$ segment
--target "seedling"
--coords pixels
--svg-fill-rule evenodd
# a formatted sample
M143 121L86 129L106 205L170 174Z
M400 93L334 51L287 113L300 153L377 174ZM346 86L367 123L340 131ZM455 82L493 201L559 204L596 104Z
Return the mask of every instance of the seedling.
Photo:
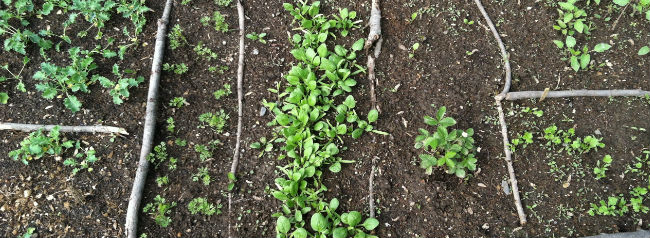
M255 142L250 145L251 148L256 149L260 149L261 151L259 155L257 156L261 158L265 152L269 152L273 150L274 147L272 142L271 141L267 141L266 137L261 137L259 142Z
M169 106L181 109L184 105L189 105L189 104L184 97L176 97L172 99L171 99L169 103Z
M612 157L610 155L606 155L603 159L603 162L602 167L600 161L597 161L597 164L595 168L594 166L594 174L596 175L596 179L598 180L606 177L605 173L611 165L612 161Z
M7 64L0 66L0 68L1 68L8 72L12 77L12 79L17 80L18 82L16 86L16 89L22 92L26 92L25 86L22 80L22 73L25 67L30 61L30 59L26 56L25 55L22 62L23 64L20 70L16 73L12 72L9 68L9 65ZM7 104L9 98L7 93L5 92L0 92L0 103L3 104ZM4 82L8 80L6 77L0 76L0 83Z
M518 137L511 140L510 146L510 150L513 152L515 152L517 147L520 146L524 147L525 149L528 145L533 143L533 134L530 132L525 132L524 135L518 135Z
M188 70L188 68L186 64L185 63L177 64L172 64L166 63L164 64L163 65L163 70L166 71L173 71L175 74L180 75L181 75L187 72Z
M196 152L199 153L199 157L202 163L209 159L213 157L213 155L212 151L217 149L218 147L221 143L222 142L218 140L214 140L212 141L206 145L204 145L198 144L194 146Z
M151 163L155 165L156 168L162 163L168 160L168 156L166 148L166 144L162 141L160 144L154 147L153 152L148 155L146 159Z
M153 218L156 223L162 227L168 227L171 222L171 218L168 216L170 213L172 208L176 206L176 202L167 203L165 198L158 195L154 198L154 203L149 203L143 208L143 212L147 213Z
M162 177L158 177L156 178L156 182L158 186L159 187L163 187L161 186L167 185L169 184L169 180L168 176L164 176Z
M211 178L207 167L201 167L203 168L199 168L197 173L192 175L192 181L197 182L197 181L201 181L205 186L208 186L211 182Z
M183 36L183 31L180 25L179 24L175 24L174 26L168 34L170 49L174 50L184 45L189 45L184 35Z
M575 137L575 129L571 128L565 131L563 130L558 130L558 126L552 125L544 130L544 137L547 141L546 146L552 146L563 145L559 152L566 151L570 155L576 152L583 154L588 152L592 150L592 149L597 151L598 148L602 148L606 145L600 141L603 140L592 136L587 136L583 138Z
M622 216L627 213L629 209L626 205L626 200L623 196L623 193L617 197L615 196L609 196L607 202L600 200L598 205L591 202L591 208L587 213L592 216L596 215L618 216Z
M268 34L266 33L262 33L258 34L255 32L254 32L247 34L246 37L254 41L258 41L263 44L265 44L268 42L263 38Z
M166 128L169 133L174 133L175 131L175 122L173 118L174 117L169 117L166 121L167 125Z
M100 76L96 76L97 79L104 88L110 88L109 94L113 97L113 103L119 105L123 103L130 95L129 89L135 87L139 86L145 79L141 76L134 78L125 78L123 74L120 70L118 65L114 64L112 71L113 73L118 79L117 83L113 82L107 78ZM124 73L133 73L134 71L126 69Z
M413 58L415 54L415 52L419 49L420 45L419 43L416 43L412 45L411 50L409 54L409 58Z
M179 138L175 139L174 143L179 146L183 147L187 145L187 141Z
M543 111L537 108L533 108L531 109L530 107L526 107L522 109L522 112L527 113L531 113L537 117L542 117L544 113Z
M218 59L218 54L212 51L211 49L204 45L202 41L200 41L194 48L194 52L199 56L203 57L205 60L209 61Z
M223 89L220 89L214 92L213 94L216 100L218 100L222 98L223 97L228 96L232 93L231 90L231 85L229 84L224 84L223 87Z
M99 159L95 156L96 152L92 147L87 149L82 153L77 153L78 150L81 150L80 142L78 140L75 145L75 153L73 157L67 159L63 162L64 166L74 167L70 175L75 176L80 170L86 170L91 173L94 169L89 166L94 163ZM80 158L81 162L76 161Z
M236 179L235 175L232 173L230 171L227 175L229 183L228 184L228 191L232 191L233 190L235 185Z
M216 213L217 215L221 214L221 210L222 206L223 205L219 204L215 207L213 204L208 202L206 198L199 197L197 198L192 199L192 200L188 205L188 209L192 215L199 213L205 215L210 216Z
M187 4L191 3L192 0L182 0L181 3L183 5L189 5Z
M59 133L60 127L56 125L46 136L40 128L38 131L32 133L20 143L20 148L16 150L9 152L7 156L15 160L21 160L26 166L30 160L37 160L46 156L61 156L65 150L74 147L75 141L68 141L61 138Z
M229 27L228 23L226 23L225 18L219 11L215 11L212 16L212 17L205 16L200 19L200 23L201 22L203 26L209 26L213 21L215 31L219 31L224 32L224 33L228 31Z
M215 0L215 2L218 6L225 7L229 6L232 1L233 0Z
M216 113L210 113L210 112L202 114L199 117L199 121L203 123L197 127L202 129L206 127L207 126L211 128L217 133L222 133L228 119L229 119L229 114L225 113L223 109Z
M32 227L28 227L25 232L26 233L24 233L20 236L17 238L31 238L34 233L34 232L36 229Z
M425 152L419 156L421 160L421 167L426 170L426 174L431 175L434 166L446 166L448 174L454 174L461 178L465 178L467 171L475 171L477 159L475 157L476 150L473 137L474 132L472 128L465 131L453 129L450 133L447 128L456 124L456 120L451 117L445 117L446 107L442 106L438 111L435 118L427 116L424 117L424 121L428 125L436 127L436 131L432 134L425 129L419 128L420 135L415 138L415 148L418 149L422 148Z

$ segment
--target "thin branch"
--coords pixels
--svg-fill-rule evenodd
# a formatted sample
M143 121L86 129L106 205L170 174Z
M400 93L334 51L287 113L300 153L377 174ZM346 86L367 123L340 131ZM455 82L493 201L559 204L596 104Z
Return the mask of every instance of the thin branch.
M509 143L507 128L507 126L501 103L501 100L497 97L495 99L499 116L499 121L501 125L501 131L503 139L504 151L505 155L505 159L507 163L508 172L510 177L510 182L512 187L512 191L517 211L520 221L520 225L525 225L527 222L519 194L519 189L517 185L517 181L514 170L511 157L512 153L508 147Z
M114 134L129 135L126 130L122 128L109 126L96 125L94 126L60 126L60 132L85 133L103 133ZM47 131L51 131L56 125L40 125L30 124L8 123L0 123L0 130L15 130L27 132L34 131L41 129Z
M236 144L231 167L230 173L236 176L236 172L240 156L240 149L242 129L243 107L243 88L244 66L244 59L245 47L244 43L245 29L245 20L244 9L241 0L237 0L237 6L239 26L239 39L240 37L239 51L237 83L238 99L238 120L236 140ZM230 191L228 195L228 207L229 217L231 216L232 204L232 191ZM228 237L232 237L231 230L231 225L229 221L228 228Z
M371 15L369 21L369 26L370 30L368 38L365 44L364 49L369 49L375 42L381 38L381 11L379 5L379 0L372 0L371 13Z
M379 157L375 156L372 161L372 165L371 170L369 181L369 208L370 216L371 218L375 218L375 213L374 194L374 179L376 167L375 164L378 159L379 161Z
M497 109L499 114L499 120L501 127L505 157L510 178L511 185L516 208L521 225L525 225L527 222L519 194L519 191L513 165L512 166L511 152L508 147L509 143L506 120L502 107L501 102L506 96L510 89L511 83L511 70L507 52L498 32L495 27L480 1L481 0L474 0L477 6L484 17L500 48L506 72L506 80L503 91L498 95L494 97L497 105Z
M137 238L137 233L138 215L145 183L149 168L149 163L146 158L151 151L155 132L157 102L161 68L164 52L167 28L172 4L172 0L167 0L162 17L157 22L158 26L156 38L155 48L152 65L148 94L142 145L140 154L139 163L136 173L130 197L127 211L125 231L128 238Z
M556 91L549 91L546 96L546 98L573 97L603 97L626 96L637 96L641 97L646 96L650 96L650 91L646 91L639 89L635 90L578 90ZM541 98L545 91L522 91L520 92L512 92L506 94L505 100L514 100L534 98Z
M619 15L613 24L610 30L613 31L616 27L621 17L623 16L627 9L630 4L631 6L631 3L630 3L626 5L621 11Z
M507 53L506 49L500 36L493 23L480 1L481 0L475 0L476 4L486 21L491 31L499 46L504 63L504 67L506 72L506 81L504 87L502 91L498 96L501 98L505 97L509 91L511 86L511 69L509 61L509 57Z

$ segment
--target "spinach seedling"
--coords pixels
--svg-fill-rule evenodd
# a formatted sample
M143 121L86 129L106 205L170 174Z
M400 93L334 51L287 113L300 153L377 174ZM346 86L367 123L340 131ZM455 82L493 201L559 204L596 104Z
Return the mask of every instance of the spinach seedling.
M263 44L265 44L268 42L263 38L268 34L266 33L262 33L258 34L255 32L254 32L247 34L246 37L254 41L257 41Z

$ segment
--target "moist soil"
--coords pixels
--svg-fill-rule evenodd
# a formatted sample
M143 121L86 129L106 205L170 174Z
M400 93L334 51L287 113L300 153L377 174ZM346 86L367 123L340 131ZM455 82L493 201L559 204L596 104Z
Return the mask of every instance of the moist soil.
M368 183L374 157L376 169L374 195L380 225L374 233L381 237L497 237L582 236L649 228L647 214L629 213L624 217L587 215L590 204L620 194L627 196L633 187L647 185L647 179L625 171L650 143L648 132L631 128L650 128L649 100L633 98L585 98L530 100L504 103L510 137L527 132L540 132L553 124L562 129L575 128L577 136L595 135L603 138L604 148L579 156L571 156L545 145L543 138L514 153L514 164L528 224L520 227L512 197L503 192L508 176L493 96L502 90L504 73L498 47L472 0L428 1L382 1L383 50L377 61L377 100L382 112L376 128L391 135L365 135L357 140L347 139L343 158L358 161L344 166L341 173L325 173L326 198L339 198L343 210L358 210L368 215ZM217 7L213 1L195 0L188 5L176 4L172 11L169 28L179 23L189 44L174 50L166 48L165 63L186 63L190 70L182 75L162 72L156 144L166 143L170 157L178 158L178 169L171 171L163 164L149 173L142 206L158 195L177 203L170 215L172 221L168 228L159 227L149 215L142 212L138 231L153 237L227 237L229 232L236 237L274 237L276 220L270 216L279 210L280 203L268 193L277 175L275 167L286 162L276 160L278 150L262 155L249 144L273 135L267 125L273 115L260 113L262 99L275 100L275 95L266 89L275 87L295 61L291 55L287 32L292 34L291 17L283 11L282 1L244 1L246 32L267 32L267 45L246 39L242 150L233 197L232 213L228 215L227 200L228 173L234 151L237 115L236 76L238 49L237 13L234 2L230 7ZM9 122L73 125L103 124L124 127L131 134L123 137L106 135L66 134L67 139L80 140L95 148L101 159L94 165L95 170L70 176L71 169L48 157L25 166L5 156L0 157L0 235L4 237L18 236L28 227L36 227L40 237L123 237L126 209L139 154L146 101L146 83L133 90L131 97L120 106L112 104L107 92L98 85L91 86L92 94L78 94L84 105L84 111L73 114L64 109L61 99L43 100L36 91L31 77L38 69L38 64L30 63L23 73L29 94L13 90L15 82L3 83L0 89L10 92L10 105L0 105L0 121ZM604 41L614 46L607 53L592 53L593 69L574 73L551 40L563 38L551 27L558 14L550 1L495 1L483 2L502 36L510 56L514 79L511 91L589 89L635 89L649 86L648 58L635 55L639 47L650 41L649 24L639 16L624 15L614 30L610 29L612 21L594 19L597 28L589 39L578 39L593 45ZM413 146L419 128L427 128L422 119L426 115L433 115L439 106L447 106L449 115L457 119L459 129L474 128L480 169L466 181L438 169L428 176L419 166L418 151ZM162 13L163 1L146 1L154 11L146 14L148 23L138 47L130 51L120 65L147 77L150 69L157 19ZM230 116L223 133L199 128L199 114L222 110ZM357 11L366 24L370 12L370 1L324 1L322 10L329 14L338 6ZM190 214L186 205L195 197L205 197L212 203L222 205L221 214L207 216ZM202 25L199 18L212 15L215 10L221 11L232 30L224 33ZM2 156L14 150L28 133L3 131L0 135ZM370 110L368 82L364 74L353 92L360 112ZM204 145L216 139L221 141L212 158L201 163L193 145ZM597 180L591 170L607 153L615 159L605 179ZM65 17L54 14L29 26L39 30L50 25L55 33ZM192 49L200 42L219 54L218 59L210 61L197 56ZM122 17L114 16L107 24L105 35L121 36ZM192 181L192 175L205 166L213 179L208 186ZM226 84L232 85L233 94L216 101L211 94ZM365 27L336 43L348 44L368 35ZM594 13L615 19L619 12L602 5L593 9ZM101 59L96 73L108 75L115 60ZM14 53L1 55L0 60L17 68L21 57ZM179 109L169 107L169 99L184 96L189 104ZM95 42L73 37L73 45L93 49ZM176 123L176 133L168 133L165 121L172 116ZM54 62L66 62L67 53L50 53ZM541 118L521 111L527 107L543 110ZM158 188L155 178L168 175L170 184ZM209 66L228 66L223 73L209 72ZM422 45L411 59L409 50L416 41ZM175 139L187 140L188 146L177 146ZM411 22L411 13L421 11L416 20ZM30 56L37 60L39 53L32 49ZM463 19L473 20L475 24L464 24Z

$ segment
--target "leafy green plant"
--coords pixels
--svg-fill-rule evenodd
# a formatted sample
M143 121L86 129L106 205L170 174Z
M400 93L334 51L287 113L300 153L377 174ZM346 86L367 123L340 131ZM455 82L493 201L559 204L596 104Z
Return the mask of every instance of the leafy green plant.
M52 42L43 38L39 35L26 29L21 29L21 27L26 27L31 23L26 19L34 13L35 6L31 0L17 0L13 1L9 0L5 0L3 9L0 10L0 36L8 35L3 42L5 51L13 51L21 54L26 55L27 42L31 42L37 45L40 49L41 55L45 57L44 51L50 49L52 46ZM49 15L52 9L44 9L37 12L41 15ZM19 25L12 25L12 23L19 23Z
M172 220L168 215L170 214L172 208L176 206L176 202L168 203L165 198L158 195L154 199L154 203L149 203L143 208L143 212L148 213L153 218L156 223L162 227L168 227Z
M200 56L209 61L218 59L218 54L203 44L204 43L200 41L195 47L194 50L195 53Z
M211 128L216 132L218 133L222 133L228 119L229 119L229 114L225 113L223 109L222 109L216 113L210 113L210 112L202 114L199 117L199 121L203 123L197 127L200 128L204 128L207 126Z
M213 94L216 100L218 100L222 98L223 97L228 96L232 93L231 89L231 85L229 84L224 84L223 87L223 89L220 89L214 92Z
M12 79L17 80L18 82L16 86L16 89L22 92L26 92L25 86L22 80L22 73L25 68L25 67L29 62L30 60L26 55L23 59L22 63L23 63L22 67L19 72L15 73L10 70L8 64L5 64L1 66L0 67L1 68L8 72L12 77ZM9 97L7 93L5 92L0 92L0 104L7 104ZM0 76L0 83L4 82L8 80L5 76Z
M68 51L70 56L71 61L70 65L64 67L60 67L51 63L45 62L41 63L41 69L34 74L33 78L41 82L36 85L36 89L42 93L42 97L46 99L53 99L59 95L65 95L64 104L70 111L77 112L81 109L82 103L71 93L81 91L79 92L90 93L88 86L96 82L100 76L96 75L89 79L90 71L98 68L93 59L86 50L82 51L79 47L73 47Z
M74 147L75 141L66 140L62 139L59 132L60 128L59 126L55 126L46 136L41 129L32 133L22 141L20 143L20 148L12 151L8 153L8 156L14 160L21 160L26 166L30 160L37 160L46 156L61 156L65 150Z
M213 155L212 151L216 149L220 142L219 140L215 140L213 141L207 145L196 144L194 148L197 153L199 153L199 157L202 163L209 159L213 157Z
M601 200L599 201L599 205L592 203L591 208L587 213L592 216L597 215L618 216L622 216L627 213L629 209L626 204L627 204L626 200L621 193L618 197L614 196L610 196L607 201Z
M184 105L189 105L189 104L184 97L174 97L174 98L170 100L169 105L170 106L181 109Z
M96 152L93 148L87 148L84 153L79 153L75 152L74 158L68 158L62 163L66 166L73 167L72 173L71 171L72 176L76 175L80 170L86 170L91 173L94 169L89 166L94 163L99 159L95 156ZM75 145L75 151L81 150L80 142L78 140ZM82 162L78 162L79 159Z
M420 135L415 138L415 148L424 150L425 154L420 154L421 163L421 167L425 169L427 174L432 174L433 166L446 166L448 174L454 174L461 178L466 178L467 170L475 172L477 159L475 157L476 150L473 137L474 132L472 128L465 131L455 129L450 132L447 128L456 124L456 120L451 117L445 117L446 107L442 106L438 111L435 118L427 116L424 117L424 121L428 125L436 127L436 132L431 133L425 129L419 129Z
M113 99L113 103L119 105L123 103L130 95L129 89L139 86L144 81L144 77L140 76L136 78L125 78L122 72L121 74L118 64L113 64L112 72L118 79L117 83L114 82L105 77L101 76L97 76L96 78L104 88L110 88L109 95L111 95ZM134 71L130 70L125 70L124 73L134 73Z
M137 41L137 35L141 34L146 24L146 18L144 14L153 10L145 5L145 0L121 0L117 7L117 13L121 13L123 18L128 18L133 25L133 35L130 34L126 26L123 27L123 33L133 41Z
M186 64L184 63L178 64L174 64L164 63L163 66L163 70L166 71L172 71L176 74L181 75L187 72L188 70L188 68Z
M199 213L205 215L210 216L216 213L217 215L221 214L221 210L220 209L223 205L219 204L215 207L213 204L208 202L206 198L200 197L192 199L188 205L188 209L192 215Z
M105 1L99 0L73 0L71 5L69 9L78 11L81 15L85 16L83 18L97 28L97 34L94 39L101 39L103 35L102 29L104 28L106 22L110 20L112 10L117 6L116 2L109 0ZM78 37L84 37L88 32L88 30L83 30L78 33ZM128 9L129 6L124 6L121 10Z
M215 0L215 2L218 6L225 7L229 6L232 1L233 0Z
M149 154L146 158L150 163L154 164L156 168L162 163L168 160L168 155L166 145L163 141L161 143L153 148L153 152Z
M176 23L168 34L170 48L173 50L177 49L177 48L185 45L189 45L184 35L183 36L183 31L180 25Z
M257 34L256 32L254 32L247 34L246 37L254 41L258 41L263 44L265 44L268 42L263 38L268 34L266 33L261 33Z
M200 19L200 21L203 26L208 26L211 24L213 24L214 28L216 31L227 32L229 28L229 24L226 21L224 16L219 11L215 11L212 16L213 17L205 16Z
M183 147L187 145L187 141L179 138L175 139L174 143L179 146Z
M357 13L354 11L350 11L346 8L342 8L344 9L339 9L339 15L333 15L333 16L336 20L335 24L329 23L331 24L336 28L340 30L340 34L344 37L348 35L350 30L354 28L358 28L361 27L357 24L361 21L354 21L356 17Z
M20 236L17 238L31 238L34 233L34 232L36 229L32 227L28 227L25 232L26 233L24 233Z
M169 180L168 176L161 176L163 177L158 177L156 178L156 182L158 187L163 187L161 186L167 185L169 184Z
M597 161L597 164L595 168L594 166L594 171L593 171L596 176L597 181L598 180L606 177L605 173L611 165L612 161L612 157L610 155L606 155L603 159L603 164L601 165L600 161Z
M522 135L518 135L518 137L511 140L510 146L510 150L513 152L515 152L517 147L520 146L524 147L525 149L528 145L533 143L533 134L530 132L526 132Z
M192 175L192 181L197 182L197 181L201 181L205 186L208 186L211 182L211 178L207 167L201 167L203 168L199 168L197 173Z
M174 117L169 117L166 121L167 124L166 129L169 133L174 133L175 131L175 122L173 118Z
M193 0L182 0L181 3L183 5L187 5Z
M537 117L542 117L544 113L543 111L537 108L534 108L526 107L522 109L522 112L527 113L531 113Z
M546 145L551 147L560 145L562 146L559 152L566 151L570 155L576 152L583 154L588 152L592 150L596 150L596 152L598 148L602 148L606 145L600 141L603 140L592 136L587 136L583 138L577 137L575 135L575 129L571 128L567 130L559 130L557 126L553 125L544 129L544 137L547 141Z
M267 141L266 137L261 137L259 141L260 142L255 142L250 145L251 148L256 149L260 149L261 151L258 157L262 157L265 152L269 152L273 150L274 147L272 142L271 141Z

